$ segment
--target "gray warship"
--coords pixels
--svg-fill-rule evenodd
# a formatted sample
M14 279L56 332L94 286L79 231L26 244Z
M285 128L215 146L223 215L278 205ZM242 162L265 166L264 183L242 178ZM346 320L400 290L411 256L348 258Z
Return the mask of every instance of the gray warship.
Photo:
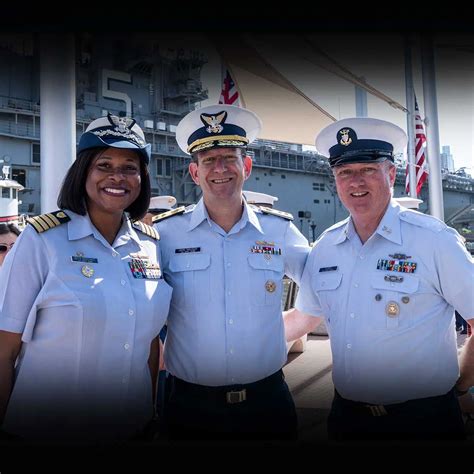
M194 184L188 172L189 157L181 152L175 140L176 125L183 116L208 98L208 92L202 84L201 71L206 61L205 55L199 51L161 47L158 41L147 35L127 38L122 35L98 35L83 33L76 35L76 133L78 139L92 119L111 113L123 116L127 100L130 105L132 114L144 131L152 147L151 175L153 195L174 195L181 206L197 202L201 192ZM41 166L40 135L41 112L39 78L39 57L37 39L33 34L0 35L0 162L11 167L11 178L24 187L20 194L19 213L30 216L40 214L40 170ZM302 145L257 139L248 149L254 163L252 175L246 183L246 189L270 194L279 197L275 207L293 214L297 225L309 241L313 241L328 227L347 216L347 212L338 198L333 178L325 157L314 152L304 151ZM461 231L470 241L474 240L474 180L469 175L443 173L444 214L446 222ZM394 196L405 196L405 163L399 162ZM420 197L423 201L419 211L427 213L429 206L428 185L424 184Z

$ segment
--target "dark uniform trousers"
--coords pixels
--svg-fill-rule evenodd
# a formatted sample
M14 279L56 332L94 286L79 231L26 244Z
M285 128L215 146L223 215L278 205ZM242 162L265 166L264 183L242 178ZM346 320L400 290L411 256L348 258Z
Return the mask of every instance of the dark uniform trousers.
M286 440L297 439L297 419L295 405L288 387L284 379L283 370L279 371L259 381L247 384L214 387L189 383L173 376L168 377L169 395L165 412L165 423L169 439L178 440L188 439L223 440L262 440L269 439Z
M385 405L374 405L345 399L336 390L328 420L328 435L331 440L384 439L405 440L465 439L465 430L461 411L455 391L452 389L443 395L411 400L401 403Z

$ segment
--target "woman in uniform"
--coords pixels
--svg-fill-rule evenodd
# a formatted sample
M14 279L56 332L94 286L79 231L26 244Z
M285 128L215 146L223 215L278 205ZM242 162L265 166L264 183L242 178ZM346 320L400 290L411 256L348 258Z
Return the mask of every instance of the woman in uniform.
M139 221L146 213L150 198L150 181L147 166L150 159L150 145L146 144L144 134L134 120L109 115L92 122L80 139L77 158L67 173L58 198L59 211L32 218L5 261L0 278L0 419L3 431L26 439L103 441L132 438L140 434L153 415L154 388L157 371L158 335L166 319L172 290L162 278L158 248L159 236L155 230Z

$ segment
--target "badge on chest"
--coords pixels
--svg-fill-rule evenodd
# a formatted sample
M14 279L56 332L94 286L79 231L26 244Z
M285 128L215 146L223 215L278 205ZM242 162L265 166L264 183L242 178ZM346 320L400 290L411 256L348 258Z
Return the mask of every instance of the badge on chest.
M139 279L159 279L161 276L161 271L160 267L158 263L154 263L144 259L140 258L133 258L128 263L132 273L133 277Z

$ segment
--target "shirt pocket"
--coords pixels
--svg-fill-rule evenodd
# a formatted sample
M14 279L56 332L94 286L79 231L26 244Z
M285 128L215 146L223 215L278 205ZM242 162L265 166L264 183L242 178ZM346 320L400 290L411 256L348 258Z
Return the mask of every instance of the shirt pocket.
M319 300L323 313L326 317L329 324L334 325L337 320L339 301L341 297L339 290L342 282L343 274L339 272L335 273L329 272L316 272L313 277L311 284L314 292L317 296Z
M249 293L252 299L252 303L260 306L279 305L281 306L282 282L284 271L284 265L281 256L271 256L271 258L266 258L266 254L256 254L251 253L247 258L250 273L249 277L250 289Z
M371 294L368 300L373 303L368 307L370 326L376 329L393 329L409 327L413 324L414 304L414 300L413 295L418 291L419 285L419 276L403 274L392 272L388 273L376 272L371 275ZM394 279L402 279L397 281Z
M192 307L196 304L207 304L210 300L210 268L211 258L209 254L197 253L174 254L170 259L169 268L172 274L173 300L178 299L178 304L188 307Z

